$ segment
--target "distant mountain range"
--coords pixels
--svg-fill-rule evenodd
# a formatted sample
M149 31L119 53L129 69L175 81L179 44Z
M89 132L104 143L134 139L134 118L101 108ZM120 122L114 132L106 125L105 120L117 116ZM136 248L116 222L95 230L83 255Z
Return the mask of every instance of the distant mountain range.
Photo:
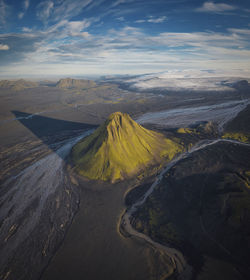
M38 83L29 81L22 79L18 79L20 80L12 80L14 81L8 80L1 80L0 83L0 88L9 89L16 91L22 90L28 88L33 88L38 86Z
M50 86L55 87L62 89L87 89L91 88L96 87L96 83L94 81L90 80L81 79L63 78L65 79L61 79L56 83L49 81L33 82L22 79L16 80L0 80L0 88L7 89L15 90L16 91L21 90L27 88L31 88L41 86Z
M102 125L91 135L77 144L73 149L72 158L77 172L81 175L90 179L97 179L114 182L118 180L122 180L137 174L148 166L161 163L163 159L167 160L171 160L178 152L182 151L182 146L174 141L167 139L161 134L144 128L131 119L130 115L117 112L110 115L106 122Z
M243 79L235 77L230 77L196 76L198 77L190 76L167 75L166 73L157 74L150 74L138 76L125 76L103 77L98 81L101 82L119 84L120 87L124 89L141 92L155 92L162 93L172 91L193 91L195 92L200 91L204 92L211 91L236 91L245 93L249 93L250 87L249 79ZM58 82L46 81L33 82L22 79L16 80L0 80L0 88L11 89L16 91L28 88L43 86L55 87L62 89L75 89L84 90L94 88L98 86L95 81L86 79L62 78Z

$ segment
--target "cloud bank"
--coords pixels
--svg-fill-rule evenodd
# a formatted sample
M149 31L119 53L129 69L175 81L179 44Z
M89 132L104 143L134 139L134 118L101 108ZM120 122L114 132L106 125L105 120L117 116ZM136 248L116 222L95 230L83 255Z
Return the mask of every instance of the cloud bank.
M143 91L157 90L164 91L234 91L234 84L238 82L242 77L249 77L250 72L244 72L238 73L238 78L233 71L227 71L223 72L207 70L200 71L191 69L182 71L178 70L168 71L160 73L145 75L123 81L126 84L132 89L135 89Z

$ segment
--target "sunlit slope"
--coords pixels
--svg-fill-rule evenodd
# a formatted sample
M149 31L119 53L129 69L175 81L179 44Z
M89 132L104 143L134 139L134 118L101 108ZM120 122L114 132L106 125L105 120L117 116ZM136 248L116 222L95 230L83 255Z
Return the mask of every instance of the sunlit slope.
M117 180L121 180L136 174L149 165L159 163L164 159L172 159L176 154L182 150L182 146L175 142L166 138L161 134L144 128L131 119L129 115L117 112L110 115L106 122L102 125L91 135L77 144L73 149L72 154L72 158L77 172L81 175L91 179L109 180L113 182Z
M237 116L228 123L226 124L222 138L227 138L237 140L243 142L250 143L250 105L248 105L244 110L240 112Z

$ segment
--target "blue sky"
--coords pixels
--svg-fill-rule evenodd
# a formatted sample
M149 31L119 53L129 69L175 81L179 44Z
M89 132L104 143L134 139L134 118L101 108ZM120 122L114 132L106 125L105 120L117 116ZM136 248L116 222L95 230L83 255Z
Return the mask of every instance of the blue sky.
M0 0L0 77L65 76L124 74L137 74L176 70L198 70L229 71L249 76L250 70L250 1L246 0L203 1L191 0L101 0L48 0L44 1L34 0Z

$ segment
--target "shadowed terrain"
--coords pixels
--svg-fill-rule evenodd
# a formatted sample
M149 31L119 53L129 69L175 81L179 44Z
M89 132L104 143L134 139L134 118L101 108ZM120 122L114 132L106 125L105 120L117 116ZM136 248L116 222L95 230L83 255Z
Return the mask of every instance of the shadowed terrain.
M55 141L54 137L59 134L62 138L59 140L63 140L64 133L65 137L73 133L75 137L81 131L93 128L96 126L84 123L68 121L64 120L56 119L35 114L30 114L25 112L15 111L11 111L16 117L16 119L34 134L38 138L45 144L49 146L50 149L57 153L58 146L52 145Z
M35 135L38 140L29 140L24 149L22 149L22 143L10 148L13 154L13 160L8 153L6 159L1 153L1 175L2 179L0 193L0 203L1 207L0 218L1 231L0 232L0 279L16 280L17 279L38 279L42 271L45 267L63 239L66 231L71 223L74 215L78 208L79 200L79 191L72 182L71 178L66 169L65 160L73 145L83 137L90 133L92 126L84 124L45 117L38 115L32 115L24 112L14 111L17 120Z
M226 279L248 279L250 271L249 263L250 209L249 175L250 165L249 161L250 149L247 145L229 143L219 143L196 152L191 156L181 161L166 173L162 182L156 188L144 205L135 213L133 224L140 231L152 237L153 239L180 249L188 258L189 262L194 266L199 279Z

